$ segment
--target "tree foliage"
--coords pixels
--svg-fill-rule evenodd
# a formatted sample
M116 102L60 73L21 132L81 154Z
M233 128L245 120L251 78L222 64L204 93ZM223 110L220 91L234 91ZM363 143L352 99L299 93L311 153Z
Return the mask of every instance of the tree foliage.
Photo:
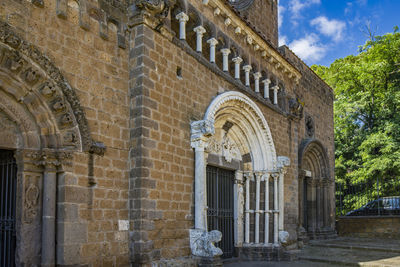
M397 26L393 33L375 37L360 48L360 53L336 60L330 67L316 66L311 68L334 89L336 97L334 107L336 163L335 172L337 182L347 183L368 182L375 181L379 177L382 182L400 180L400 35ZM390 192L386 194L395 194Z

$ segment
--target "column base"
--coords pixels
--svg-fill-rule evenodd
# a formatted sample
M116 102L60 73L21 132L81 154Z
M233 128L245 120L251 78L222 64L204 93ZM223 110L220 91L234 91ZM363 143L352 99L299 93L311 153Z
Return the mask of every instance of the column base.
M276 247L272 246L273 247L261 247L250 246L246 247L236 248L237 254L239 259L243 261L290 261L294 260L293 255L287 252L284 248L280 246Z

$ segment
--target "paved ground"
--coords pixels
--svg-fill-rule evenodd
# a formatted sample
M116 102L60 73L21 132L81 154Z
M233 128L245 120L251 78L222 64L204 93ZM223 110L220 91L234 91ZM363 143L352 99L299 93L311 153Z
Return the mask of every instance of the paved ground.
M224 264L224 266L231 267L259 267L263 266L280 267L293 267L297 266L302 267L326 267L349 266L386 267L400 267L400 240L367 239L363 238L347 238L341 237L333 240L311 241L310 244L297 254L300 260L291 262L240 262Z

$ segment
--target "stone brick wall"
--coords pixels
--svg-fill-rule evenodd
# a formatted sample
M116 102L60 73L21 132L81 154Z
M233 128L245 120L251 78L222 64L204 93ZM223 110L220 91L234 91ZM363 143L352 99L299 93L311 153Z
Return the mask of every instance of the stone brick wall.
M248 9L239 13L258 31L269 41L276 47L278 47L278 5L276 0L255 0L252 6Z
M119 231L118 220L128 220L128 154L129 142L128 75L128 56L126 50L119 48L117 44L117 34L111 26L108 32L108 41L99 36L99 22L93 16L87 20L88 24L85 30L80 26L78 4L69 0L66 17L61 19L56 13L56 1L44 0L42 7L23 1L4 0L0 2L0 19L14 28L21 37L29 42L43 53L58 67L76 92L89 124L89 129L95 140L102 141L108 147L103 157L86 153L75 153L72 163L65 174L60 177L58 183L58 234L57 239L58 245L57 258L59 265L120 266L127 266L129 261L128 238L128 231ZM90 10L99 10L93 2ZM24 244L28 246L40 246L40 244Z
M371 238L381 238L400 239L400 217L341 217L337 222L337 230L339 235L342 236L364 237Z
M201 15L203 21L208 21L218 35L226 39L226 43L221 43L217 51L225 45L237 48L246 63L254 66L254 71L263 71L277 84L283 85L280 95L280 105L276 106L262 97L263 91L255 94L253 78L250 87L246 87L229 73L222 72L219 60L217 64L210 64L206 52L202 55L192 49L193 40L182 41L168 34L168 28L162 33L143 23L132 24L125 40L126 17L121 10L125 8L120 1L87 1L87 13L79 14L80 6L70 0L61 17L55 0L44 0L43 5L11 0L2 0L0 4L0 19L13 27L19 35L41 51L57 66L76 92L87 119L92 139L105 143L107 148L104 156L80 152L74 153L72 164L58 180L58 212L57 260L60 265L123 266L155 263L168 264L175 258L182 262L190 256L189 229L193 228L194 211L194 154L190 144L190 122L202 119L209 104L218 94L227 91L239 91L250 97L261 109L270 127L277 155L290 157L291 164L285 177L285 227L290 233L291 243L297 240L298 212L298 148L306 137L305 118L289 115L288 100L297 96L305 103L304 114L309 114L315 122L315 137L327 147L333 175L333 111L331 90L307 67L293 56L293 63L304 76L298 85L271 62L264 59L248 44L243 35L234 34L222 20L215 18L213 10L194 0L186 2ZM276 2L256 0L252 8L244 13L273 44L277 44ZM120 220L130 220L129 231L119 227Z

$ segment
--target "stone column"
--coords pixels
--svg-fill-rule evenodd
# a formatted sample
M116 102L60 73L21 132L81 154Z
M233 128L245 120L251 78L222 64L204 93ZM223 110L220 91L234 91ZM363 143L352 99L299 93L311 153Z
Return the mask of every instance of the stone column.
M238 80L240 79L240 65L243 60L242 58L238 57L234 58L233 57L233 61L235 64L235 79Z
M322 194L322 190L321 185L322 187L322 182L320 179L315 182L317 182L316 185L316 228L319 232L321 230L322 226L322 222L323 218L322 213L323 203Z
M259 228L260 212L260 187L261 179L263 174L259 172L257 172L256 174L255 172L256 184L256 194L255 213L255 243L258 244L259 242Z
M245 173L246 186L245 191L246 189L245 211L245 244L249 244L250 242L250 187L251 173Z
M179 39L181 40L185 40L186 38L186 24L189 19L189 17L183 12L180 13L176 15L176 19L179 20L180 27L179 28Z
M243 243L243 207L244 203L243 188L243 172L241 171L236 171L235 174L234 195L234 236L235 246L238 247L242 247Z
M272 88L274 92L273 104L276 105L278 104L278 96L279 86L276 86L272 87Z
M191 145L195 152L195 208L195 228L202 230L207 231L206 198L206 156L205 149L207 145L208 137L214 134L214 126L212 122L207 121L203 120L204 121L196 121L191 123Z
M264 175L265 187L265 222L264 229L265 227L264 234L264 243L265 245L269 244L269 217L271 212L269 208L269 184L270 174L268 173Z
M215 63L216 46L218 44L218 40L214 38L212 38L207 41L207 42L210 46L210 61L211 63Z
M290 160L288 157L282 156L278 156L278 160L279 178L279 227L279 231L283 231L284 229L284 177L287 172L287 171L286 167L290 166Z
M206 31L204 27L200 26L198 26L194 28L193 31L196 32L196 51L200 53L202 52L202 41L203 35Z
M274 243L275 245L278 244L278 232L279 234L278 228L279 224L278 219L279 214L278 193L278 182L279 174L276 173L272 174L272 175L274 183Z
M323 227L326 228L324 229L329 228L329 207L328 203L329 199L329 190L328 192L329 180L327 179L323 179L323 218Z
M308 232L313 233L315 232L316 226L316 191L315 180L311 178L307 178L307 202L308 212L307 210L308 216Z
M56 203L57 181L57 169L60 164L56 159L44 156L44 162L45 170L43 176L43 197L42 232L42 245L41 262L41 266L45 267L49 266L55 266L56 244L55 245L56 233Z
M262 81L264 84L264 98L269 100L270 96L269 95L269 88L271 81L270 79L266 79Z
M224 72L228 72L229 70L229 55L231 52L231 50L227 48L223 48L225 49L221 49L221 52L223 56L223 70Z
M245 72L245 86L250 86L250 72L252 69L251 65L245 65L244 67L243 65L243 69Z
M255 92L258 93L260 92L260 88L259 81L262 76L260 72L255 72L253 76L254 76L255 84Z

